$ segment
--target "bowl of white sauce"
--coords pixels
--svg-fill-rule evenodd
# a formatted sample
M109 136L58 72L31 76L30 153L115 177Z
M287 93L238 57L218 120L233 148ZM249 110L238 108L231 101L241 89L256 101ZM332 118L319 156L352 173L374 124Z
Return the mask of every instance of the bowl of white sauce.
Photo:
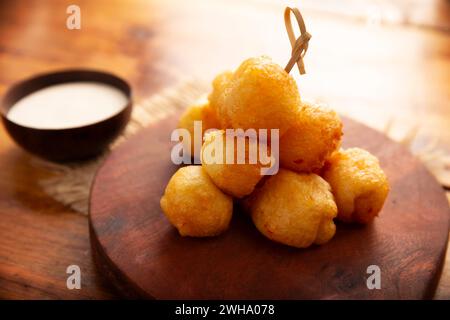
M0 111L3 123L7 131L16 143L31 153L45 159L55 161L68 161L81 160L96 156L105 150L108 146L124 129L130 118L132 107L131 89L126 81L110 73L90 70L66 70L37 76L23 81L11 87L6 93L0 106Z

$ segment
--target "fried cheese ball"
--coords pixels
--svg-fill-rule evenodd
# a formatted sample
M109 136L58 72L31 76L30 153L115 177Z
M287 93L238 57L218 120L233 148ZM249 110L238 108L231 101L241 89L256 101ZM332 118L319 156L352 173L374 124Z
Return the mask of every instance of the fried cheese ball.
M293 125L280 139L280 162L283 167L299 172L316 172L323 167L325 162L340 145L342 134L342 123L338 115L333 110L309 103L303 103L298 111L296 119Z
M262 129L279 129L280 136L286 132L295 118L300 101L300 97L295 80L281 67L266 56L246 59L233 74L227 73L220 75L213 83L213 91L209 97L211 104L216 111L223 128Z
M180 119L178 124L178 128L183 128L188 130L190 134L191 138L190 144L188 146L187 141L184 141L185 145L185 150L190 150L190 154L194 156L194 121L202 121L202 138L205 131L212 128L218 129L220 128L220 124L217 118L215 111L211 108L207 99L201 99L192 105L188 107L182 115Z
M246 201L245 205L249 210L254 223L259 231L269 239L294 247L305 248L313 244L321 245L327 242L334 236L336 228L333 219L337 213L337 208L329 184L317 174L301 174L281 168L277 175L269 177L260 188L256 188L254 192Z
M352 148L345 150L341 150L333 155L325 166L323 176L331 185L338 209L338 219L345 222L350 222L367 223L377 216L383 205L389 191L389 186L386 175L380 167L378 159L367 151L357 148Z
M249 158L249 152L252 148L258 153L258 141L247 138L245 140L245 163L241 164L237 162L238 153L237 149L237 140L233 136L229 137L234 139L233 145L228 144L225 131L221 130L211 132L205 135L205 141L202 147L201 157L203 168L215 184L224 192L235 197L240 198L251 193L257 183L261 180L263 176L261 172L262 165L257 157L255 163L250 163ZM227 152L231 155L234 162L230 164L226 163ZM222 147L221 155L215 150L217 145L217 138L221 142L218 148ZM213 163L214 160L218 160L217 163ZM215 159L211 159L214 155ZM269 163L266 167L270 167Z
M171 178L160 201L161 208L170 222L179 232L181 236L203 237L219 235L227 229L232 216L233 202L232 198L217 188L205 172L201 166L187 166L179 169Z
M225 128L230 124L230 120L225 118L226 112L225 114L226 107L225 103L224 98L227 94L227 90L228 86L231 82L231 79L234 73L230 71L226 71L216 76L212 83L212 90L208 97L210 103L211 109L213 109L216 114L221 116L219 121L221 128ZM219 120L219 116L217 117Z

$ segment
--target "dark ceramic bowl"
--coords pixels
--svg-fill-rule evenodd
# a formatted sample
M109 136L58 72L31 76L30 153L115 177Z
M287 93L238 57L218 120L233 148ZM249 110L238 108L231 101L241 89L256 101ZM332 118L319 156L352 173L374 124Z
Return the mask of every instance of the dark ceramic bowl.
M70 70L40 75L21 82L11 87L4 97L0 106L0 111L3 123L7 131L16 143L31 153L48 160L61 162L66 161L83 160L100 154L124 129L130 118L132 107L131 88L125 81L114 75L103 72L88 70ZM80 81L97 82L110 85L122 91L128 99L127 105L118 113L106 119L89 125L65 129L39 129L23 126L13 122L7 118L8 111L17 101L33 92L52 85Z

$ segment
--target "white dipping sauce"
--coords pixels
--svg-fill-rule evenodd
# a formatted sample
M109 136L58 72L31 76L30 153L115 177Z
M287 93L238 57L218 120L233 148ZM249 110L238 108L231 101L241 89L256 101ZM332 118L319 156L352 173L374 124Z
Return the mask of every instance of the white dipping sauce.
M24 97L14 104L9 110L7 114L7 118L14 123L24 126L39 129L63 129L79 127L95 123L106 119L120 112L128 104L128 99L122 91L112 86L96 82L72 82L50 86L34 92Z

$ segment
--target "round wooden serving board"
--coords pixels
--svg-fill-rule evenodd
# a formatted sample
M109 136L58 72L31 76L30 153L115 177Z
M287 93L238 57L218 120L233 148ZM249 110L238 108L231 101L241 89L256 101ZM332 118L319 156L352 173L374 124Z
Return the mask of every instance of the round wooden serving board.
M421 163L403 147L382 134L352 120L344 119L344 147L356 146L365 148L380 158L381 164L390 180L391 190L380 216L367 226L337 225L337 234L327 245L297 249L272 242L261 235L246 215L235 210L230 229L219 237L197 239L180 236L163 215L159 202L168 181L177 168L170 160L170 151L173 144L170 140L170 133L176 127L177 114L139 133L113 151L98 172L91 192L90 207L91 242L96 263L104 275L117 287L124 296L163 299L403 299L431 298L439 277L447 242L449 223L449 206L441 188ZM368 277L367 267L375 264L381 268L381 289L368 290L366 282Z

